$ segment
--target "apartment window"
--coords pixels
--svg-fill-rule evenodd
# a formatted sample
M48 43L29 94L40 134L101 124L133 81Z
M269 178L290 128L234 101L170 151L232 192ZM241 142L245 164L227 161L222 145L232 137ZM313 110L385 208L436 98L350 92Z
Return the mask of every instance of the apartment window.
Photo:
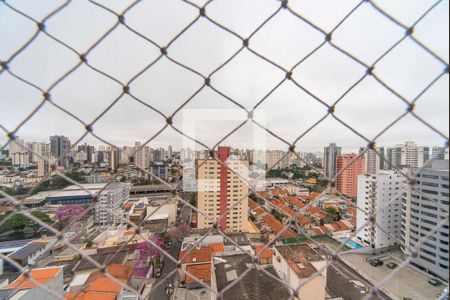
M431 232L432 230L430 228L423 226L419 227L423 230L428 231L426 232ZM423 234L422 236L424 236Z
M428 209L437 211L439 209L437 207L433 206L431 206L423 204L422 207Z
M436 175L432 175L422 174L422 178L433 179L438 180L439 178L440 177Z
M421 214L425 216L431 217L437 219L438 216L435 214L433 214L425 212L422 211Z
M432 252L422 248L419 249L422 251L422 252L434 257L436 257L436 254Z
M422 181L422 185L425 186L435 187L438 188L439 186L439 184L437 183L423 182Z
M436 246L431 244L427 242L424 242L424 245L428 247L433 249L437 249L437 247Z

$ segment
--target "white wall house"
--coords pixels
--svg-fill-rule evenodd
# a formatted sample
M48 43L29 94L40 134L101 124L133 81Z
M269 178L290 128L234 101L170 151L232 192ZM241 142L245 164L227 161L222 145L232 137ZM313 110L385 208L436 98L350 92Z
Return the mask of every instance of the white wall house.
M327 262L316 252L308 245L304 244L299 245L287 245L274 247L273 266L277 274L281 279L289 284L292 288L296 288L300 286L300 284L308 282L299 289L299 298L295 299L308 300L324 300L326 295L325 289L326 285L327 271L325 267ZM317 271L323 271L320 273Z

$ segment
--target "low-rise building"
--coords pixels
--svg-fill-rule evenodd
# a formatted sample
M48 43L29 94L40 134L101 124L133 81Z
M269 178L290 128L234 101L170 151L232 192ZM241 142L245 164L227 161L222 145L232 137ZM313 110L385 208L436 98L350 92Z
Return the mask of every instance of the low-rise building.
M213 252L211 248L207 247L208 248L197 249L185 251L181 251L179 256L179 260L181 260L181 270L184 272L180 272L180 281L185 284L187 279L185 271L186 272L188 268L192 269L195 265L198 268L199 265L211 264Z
M146 213L147 217L144 221L149 222L163 218L167 219L168 225L175 224L177 216L177 211L178 201L175 199L166 199L162 200L155 200L151 201L147 207L147 211Z
M264 266L264 270L256 267L252 262L252 258L247 254L225 254L214 257L214 264L213 281L217 288L218 292L224 291L223 300L234 300L238 299L243 300L270 300L274 299L283 300L291 299L290 293L286 286L271 277L267 273L276 276L275 270L270 266ZM247 274L241 278L241 277L245 273Z
M45 299L52 300L61 299L56 295L63 295L63 267L52 267L50 268L44 268L31 270L29 278L22 274L13 282L0 289L0 299L11 299L30 300ZM40 283L37 286L35 282Z
M65 295L65 299L70 300L86 300L90 299L107 300L111 299L112 300L118 299L118 297L126 288L126 286L131 286L130 281L133 274L133 268L117 264L112 264L106 267L106 272L117 280L114 281L99 271L92 272L83 285L83 289L72 291Z
M316 251L306 244L300 244L296 245L274 246L273 266L278 276L284 281L294 288L300 287L298 294L299 298L295 299L308 300L324 300L326 295L325 289L326 285L327 269L326 270L327 261L319 255Z
M48 242L43 240L39 240L37 241L33 241L16 251L10 254L8 257L23 266L32 265L36 264L35 263L36 258L40 256L46 249L48 244Z

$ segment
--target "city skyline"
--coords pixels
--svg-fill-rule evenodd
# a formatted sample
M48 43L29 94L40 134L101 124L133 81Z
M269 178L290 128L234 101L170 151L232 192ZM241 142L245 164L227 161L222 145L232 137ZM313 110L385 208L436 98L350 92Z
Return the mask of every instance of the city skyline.
M134 148L138 142L139 147L148 147L153 150L172 148L172 152L179 152L184 149L191 149L200 152L208 150L207 148L197 149L199 148L194 149L182 146L178 147L173 144L154 145L150 142L144 146L144 143L140 141L135 140L128 144L114 145L120 150L127 147ZM348 153L359 153L368 146L363 144L362 144L353 148L344 148L337 142L332 140L316 148L308 150L296 147L296 152L301 153L317 153L319 152L324 153L324 147L328 147L329 145L334 144L342 150L339 152L343 154ZM433 148L438 148L442 151L444 149L450 149L446 143L442 144L423 144L419 143L415 140L409 139L400 140L392 144L383 144L377 143L376 148L393 148L397 146L405 145L405 143L412 142L419 146L429 147L430 158L433 152ZM83 139L79 144L71 144L71 151L78 151L86 145L95 147L98 151L108 151L103 149L109 149L113 147L100 141L97 143L89 143ZM215 148L217 152L219 146L225 146L234 149L256 151L279 151L288 152L290 151L287 146L283 148L270 148L270 146L265 149L258 149L242 147L226 143L222 143ZM20 136L16 136L16 140L22 141L26 144L47 144L51 145L50 136L47 140L43 139L33 140L32 139L28 140ZM0 148L4 146L4 151L11 147L12 142L7 145L0 143ZM68 138L70 142L74 142L71 138L64 135L59 136ZM196 144L197 148L202 146Z

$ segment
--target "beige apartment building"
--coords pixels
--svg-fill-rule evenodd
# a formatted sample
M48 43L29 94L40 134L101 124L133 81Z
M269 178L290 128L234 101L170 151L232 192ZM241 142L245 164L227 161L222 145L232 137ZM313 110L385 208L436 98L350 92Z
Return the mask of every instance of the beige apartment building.
M218 223L219 227L224 231L229 233L242 232L247 232L248 228L248 198L244 196L248 195L248 184L241 178L248 178L248 172L249 162L230 156L230 150L226 147L220 147L219 150L218 160L197 160L198 172L197 178L198 184L198 199L197 206L199 210L197 224L199 229L211 228L216 220L223 216ZM212 220L203 215L201 212L212 218Z

